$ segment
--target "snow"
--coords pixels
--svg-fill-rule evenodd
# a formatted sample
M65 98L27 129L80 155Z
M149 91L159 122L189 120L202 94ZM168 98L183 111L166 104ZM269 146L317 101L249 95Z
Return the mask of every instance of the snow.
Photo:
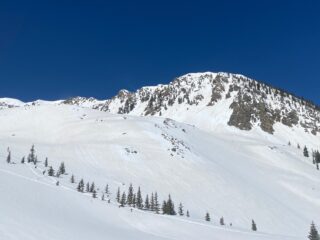
M319 145L319 138L300 130L277 125L276 134L271 135L256 129L248 133L222 124L228 113L222 111L229 103L222 101L214 108L218 111L207 117L221 116L217 120L218 127L207 131L191 125L157 117L143 117L116 115L81 107L56 104L44 104L8 109L0 111L0 163L1 212L0 217L0 239L18 240L22 238L31 240L42 239L146 239L231 239L261 240L268 239L305 239L312 220L320 224L320 171L316 170L311 159L303 157L302 150L295 147L296 142L314 149ZM131 182L136 190L140 185L143 195L158 191L160 203L170 193L176 205L181 201L190 212L191 218L165 216L124 208L119 209L115 202L115 192L118 187L126 191ZM94 181L99 188L99 198L106 183L110 186L112 194L110 204L75 191L76 185L68 182L72 173L78 182L80 178L90 182ZM55 185L56 179L42 175L43 163L46 156L55 170L63 160L69 175L59 179L60 186ZM33 143L40 162L37 169L27 164L20 164L21 158L27 155ZM14 164L6 164L7 147L10 147ZM217 225L222 215L227 224L232 223L232 227ZM257 224L258 232L252 232L250 228L252 218ZM207 210L214 222L207 223L203 220ZM292 146L287 145L288 141L292 141Z

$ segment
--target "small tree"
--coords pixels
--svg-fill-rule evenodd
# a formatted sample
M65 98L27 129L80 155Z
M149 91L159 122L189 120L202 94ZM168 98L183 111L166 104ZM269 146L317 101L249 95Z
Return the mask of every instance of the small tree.
M316 228L314 222L311 223L310 231L308 237L309 240L320 240L320 237Z
M11 152L8 148L8 152L7 159L6 158L7 163L11 163Z
M35 165L37 161L35 153L35 148L33 144L30 150L30 152L28 156L28 163L33 162Z
M116 199L119 204L120 202L120 188L118 187Z
M72 183L75 183L75 178L73 174L70 179L71 184Z
M48 167L48 158L46 157L44 164L45 167Z
M137 208L142 209L143 207L143 201L141 191L139 186L136 198L136 202Z
M125 206L126 202L126 196L125 192L123 192L120 202L120 206L123 207Z
M95 185L93 181L90 188L90 192L93 193L95 190Z
M48 172L48 176L54 176L54 172L55 173L53 168L51 167L53 166L50 166Z
M83 192L84 190L84 182L82 178L78 184L77 189L79 192Z
M307 147L305 146L303 151L303 155L306 157L309 157L309 153Z
M22 157L21 162L21 164L24 164L25 162L25 157Z
M150 208L149 197L147 193L145 200L145 205L144 206L146 210L150 210Z
M159 214L160 210L160 206L158 200L158 196L157 192L155 192L154 199L154 210L156 214Z
M91 183L87 182L86 187L86 192L90 192L90 184Z
M97 195L96 190L93 190L92 192L92 196L93 198L97 198Z
M190 217L190 214L188 209L186 212L186 216L189 217Z
M252 231L257 231L257 227L255 222L256 221L252 220L252 226L251 227Z
M59 173L62 174L62 175L66 173L65 169L65 165L63 161L60 165L59 169Z
M101 199L103 201L105 201L105 196L106 195L102 194Z
M225 225L224 220L224 218L222 216L220 219L220 225Z
M183 216L184 214L183 206L181 202L179 205L179 209L178 212L180 216Z
M56 186L59 186L59 181L57 181L56 184Z
M211 221L210 214L207 212L205 216L205 220L207 221Z
M108 196L109 192L109 188L108 183L105 188L105 192Z

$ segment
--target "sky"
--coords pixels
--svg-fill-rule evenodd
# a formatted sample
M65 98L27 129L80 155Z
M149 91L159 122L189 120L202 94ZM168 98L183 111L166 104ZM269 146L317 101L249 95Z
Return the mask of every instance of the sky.
M75 1L25 1L5 0L0 2L0 97L11 97L26 101L39 99L54 100L77 96L95 97L99 99L111 98L121 89L135 90L143 86L168 83L178 76L192 72L202 72L206 71L239 73L289 91L320 104L320 2L308 0L257 1L249 0L176 1L172 0L152 1L83 1L79 0Z

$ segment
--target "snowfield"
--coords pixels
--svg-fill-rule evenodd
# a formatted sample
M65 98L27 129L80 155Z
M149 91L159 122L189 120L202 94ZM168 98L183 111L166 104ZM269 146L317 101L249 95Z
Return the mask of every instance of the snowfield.
M305 144L310 149L319 149L320 137L305 133L301 128L291 128L277 124L274 136L257 129L247 132L230 127L224 127L218 117L216 127L201 127L158 117L143 117L111 114L82 107L53 103L39 102L39 104L0 110L0 207L0 239L13 240L35 240L42 239L55 240L150 239L204 240L208 239L229 240L301 240L306 238L312 220L320 224L320 173L312 163L312 159L303 156L302 149ZM127 207L119 208L115 200L117 187L126 192L131 182L136 192L139 185L144 195L157 191L161 204L171 193L176 209L181 201L185 209L190 211L190 217L160 215ZM98 199L93 199L90 194L76 192L76 184L70 184L70 174L74 174L77 183L81 178L90 182L94 181L98 188ZM67 174L58 179L41 174L44 169L43 163L46 157L56 171L61 162L65 162ZM20 164L21 158L28 155L32 144L34 143L39 162L36 169L33 164ZM104 187L108 183L111 191L110 202L100 200ZM13 164L6 164L7 151L10 147ZM258 232L251 231L251 222L253 218L257 224ZM204 221L205 212L210 212L211 222ZM227 226L219 226L219 220L223 216ZM301 149L296 148L297 143L301 145ZM57 179L61 185L56 186Z

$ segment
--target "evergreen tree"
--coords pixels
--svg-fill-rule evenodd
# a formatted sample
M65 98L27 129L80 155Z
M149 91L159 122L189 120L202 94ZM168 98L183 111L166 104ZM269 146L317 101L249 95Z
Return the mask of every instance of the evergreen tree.
M28 162L28 163L32 162L36 164L36 161L35 148L33 144L30 150L30 154L29 152L28 159L27 158Z
M298 144L297 143L297 148L300 149L300 145Z
M224 218L222 216L220 219L220 225L225 225L224 220Z
M190 217L189 209L188 211L187 209L186 216L189 217Z
M120 188L118 187L116 199L119 204L120 202Z
M174 209L174 204L171 198L171 197L170 193L168 199L167 204L168 214L171 215L176 215L175 208Z
M183 206L181 202L179 205L179 209L178 212L180 216L183 216L184 214Z
M205 220L207 221L211 221L210 214L207 212L205 216Z
M53 166L50 166L48 172L48 176L54 176L54 172L55 173L53 168L51 167Z
M154 199L154 210L156 214L159 214L160 210L160 205L159 205L157 192L155 192Z
M306 157L309 157L309 153L307 147L305 146L303 151L303 155Z
M96 190L93 190L92 192L92 196L93 198L97 198L97 195Z
M155 211L155 208L154 195L152 191L150 205L150 209L151 211Z
M252 228L251 226L252 231L257 231L257 227L255 222L256 221L252 220Z
M56 177L59 178L60 176L60 172L58 170L56 173Z
M70 181L71 183L75 183L75 179L74 175L72 175Z
M7 163L11 163L11 152L8 148L8 152L7 159L6 158Z
M21 162L23 165L25 162L25 157L22 157Z
M90 191L92 194L95 190L95 185L93 181L90 187Z
M59 173L62 174L62 175L66 173L65 169L65 165L63 161L60 165L59 169Z
M136 197L136 204L137 208L142 209L143 207L143 201L141 191L139 186L138 191Z
M125 206L126 202L126 196L125 192L123 192L120 202L120 206L123 207Z
M59 186L59 181L58 182L57 180L56 185Z
M91 183L87 182L86 187L86 192L90 192L90 184Z
M313 221L310 228L310 231L308 237L309 240L320 240L320 237Z
M131 183L128 190L127 199L127 203L130 207L132 204L133 200L133 196L134 192L133 191L133 187Z
M164 200L162 204L162 214L168 214L167 202Z
M83 192L84 190L84 182L82 178L78 184L77 190L80 192Z
M134 192L133 197L133 199L132 202L133 200L132 205L135 209L136 205L136 195Z
M146 210L150 210L150 206L148 194L147 193L145 200L145 205L144 205Z
M105 201L105 197L104 194L102 194L101 199L103 201Z
M45 167L48 167L48 158L46 157L44 164Z
M108 183L105 188L105 192L108 196L109 192L109 188Z

